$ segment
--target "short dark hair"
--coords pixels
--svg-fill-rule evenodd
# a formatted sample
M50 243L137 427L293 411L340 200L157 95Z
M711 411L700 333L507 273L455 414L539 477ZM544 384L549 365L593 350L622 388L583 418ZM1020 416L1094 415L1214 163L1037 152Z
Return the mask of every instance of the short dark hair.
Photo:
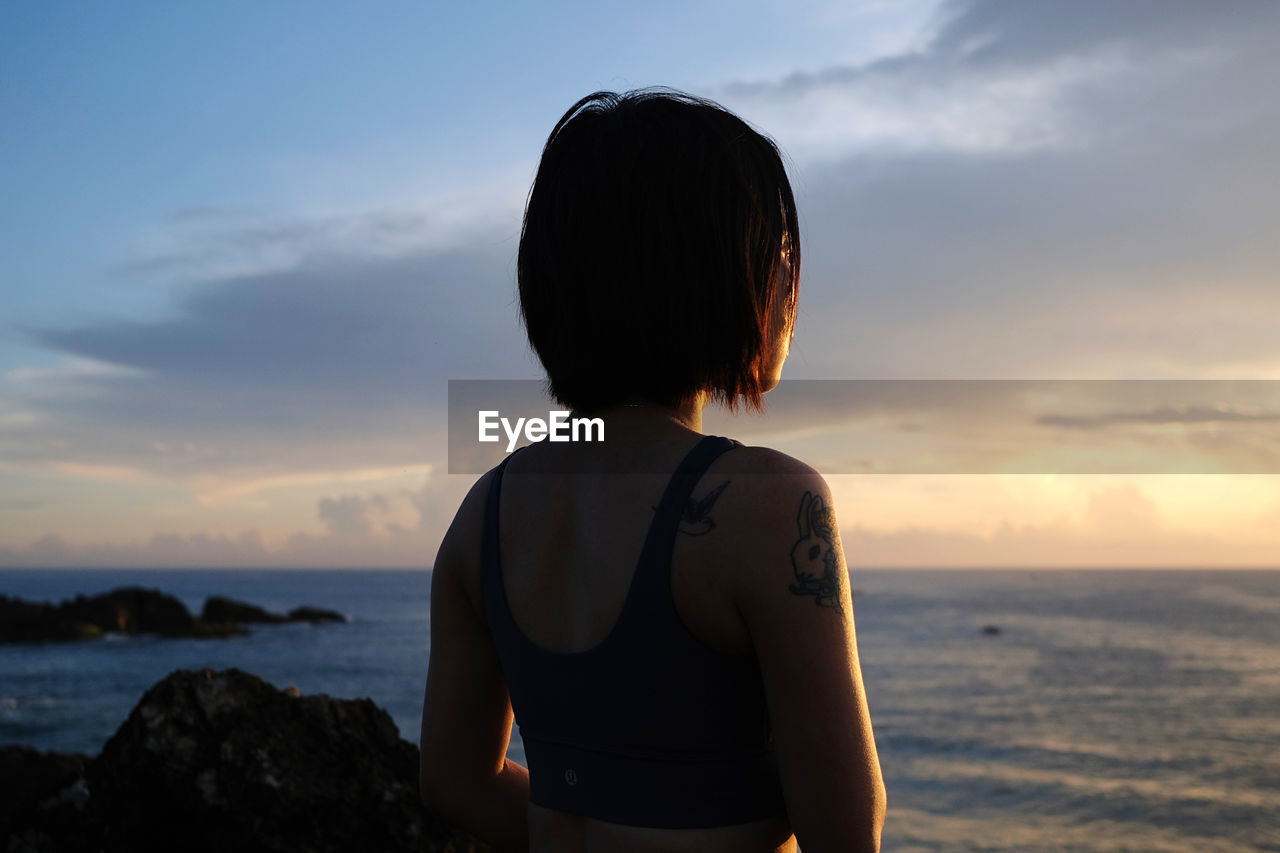
M760 368L774 340L792 328L799 277L799 233L794 197L776 144L717 103L668 89L648 89L624 93L596 92L573 104L551 131L527 202L517 262L522 315L529 340L547 371L551 397L582 412L597 410L634 397L676 405L703 390L732 409L740 399L759 410L764 389ZM784 239L790 242L789 264L783 261Z

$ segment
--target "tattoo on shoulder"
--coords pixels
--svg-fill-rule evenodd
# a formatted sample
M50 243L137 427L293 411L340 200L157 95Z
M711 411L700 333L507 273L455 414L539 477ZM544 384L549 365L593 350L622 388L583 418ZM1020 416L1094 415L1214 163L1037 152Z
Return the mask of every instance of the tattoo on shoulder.
M814 596L815 605L840 609L838 567L833 511L826 505L822 496L806 491L801 500L797 518L799 538L792 548L791 557L796 582L788 586L789 591L798 596Z
M726 480L700 499L691 496L683 511L678 527L679 532L696 536L708 533L715 528L716 524L710 513L719 497L725 490L731 481Z

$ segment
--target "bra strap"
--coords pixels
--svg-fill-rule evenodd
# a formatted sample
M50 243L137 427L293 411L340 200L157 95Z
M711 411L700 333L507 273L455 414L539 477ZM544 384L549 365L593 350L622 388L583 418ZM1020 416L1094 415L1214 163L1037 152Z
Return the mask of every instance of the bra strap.
M709 467L724 453L741 444L735 440L719 436L705 436L686 456L671 479L659 504L636 570L635 593L637 598L653 602L664 601L673 607L670 588L670 566L676 535L694 490Z
M512 626L508 624L511 617L506 605L500 569L499 550L499 507L502 479L506 466L513 455L509 455L495 468L487 493L482 542L481 565L482 598L491 632L508 632Z

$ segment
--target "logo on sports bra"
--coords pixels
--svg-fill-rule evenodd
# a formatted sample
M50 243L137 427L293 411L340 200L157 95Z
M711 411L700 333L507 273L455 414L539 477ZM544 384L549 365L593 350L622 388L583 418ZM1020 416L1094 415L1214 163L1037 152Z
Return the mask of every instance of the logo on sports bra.
M571 786L576 786L578 780L576 772L574 769L570 768L565 770L564 778L567 784Z

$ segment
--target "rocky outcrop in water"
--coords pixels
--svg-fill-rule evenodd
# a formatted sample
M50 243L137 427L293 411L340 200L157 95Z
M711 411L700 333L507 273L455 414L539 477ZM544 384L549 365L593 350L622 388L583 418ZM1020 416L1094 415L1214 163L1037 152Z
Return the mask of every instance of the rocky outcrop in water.
M287 621L284 616L270 612L254 605L219 596L213 596L206 599L200 618L213 621L225 621L239 623L281 623Z
M137 587L123 587L90 597L80 595L56 605L29 602L0 595L0 642L21 642L90 639L109 632L154 634L167 637L222 637L245 633L243 629L231 622L209 621L195 618L177 598L156 590Z
M370 700L339 700L324 696L298 696L296 690L280 690L250 674L235 670L176 671L149 690L99 755L84 765L83 758L0 753L0 773L28 774L16 784L0 777L0 792L27 791L18 807L0 806L0 829L9 831L9 853L43 853L50 851L119 853L257 851L429 851L433 853L478 853L485 848L423 809L417 796L418 748L401 738L389 715ZM78 776L73 762L78 758L86 772ZM33 777L30 767L44 767Z
M312 607L301 607L293 609L286 615L277 614L251 604L219 596L207 598L201 613L201 619L212 622L230 622L242 624L257 623L280 623L296 621L317 622L329 621L336 622L346 622L345 616L335 611Z
M248 633L243 624L300 621L313 622L346 622L345 616L337 612L313 607L298 607L286 615L278 615L253 605L217 596L207 599L200 617L194 617L180 600L158 590L135 587L123 587L90 597L80 595L56 605L0 596L0 642L37 642L93 639L109 632L154 634L166 637L186 637L207 638L235 636Z
M343 622L348 621L344 615L335 611L315 607L303 606L289 611L287 615L287 621L326 622Z

